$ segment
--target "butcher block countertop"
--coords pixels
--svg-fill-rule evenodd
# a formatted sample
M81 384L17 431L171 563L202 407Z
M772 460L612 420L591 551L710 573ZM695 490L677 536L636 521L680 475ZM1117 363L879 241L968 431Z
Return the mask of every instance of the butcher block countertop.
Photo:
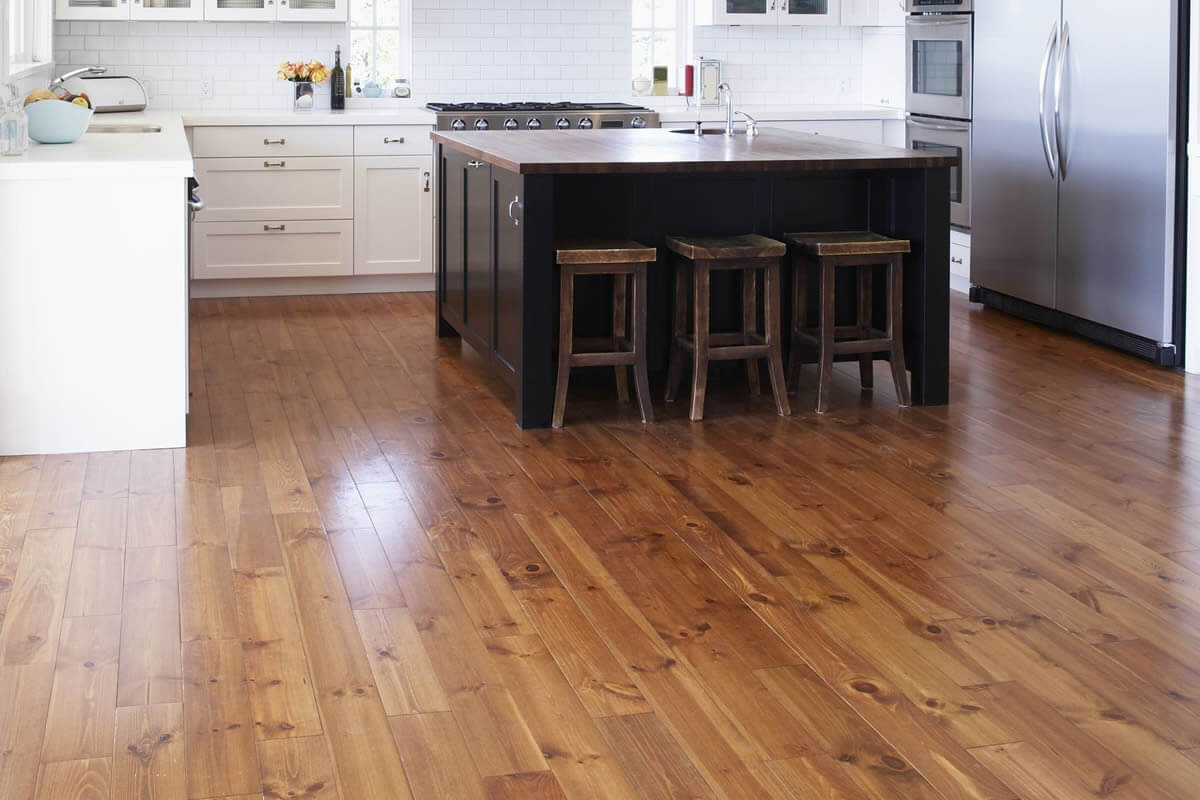
M735 172L865 170L904 168L914 169L955 166L959 161L954 157L804 133L763 128L755 138L740 134L730 137L715 132L699 136L662 129L566 131L460 132L436 131L432 134L434 141L488 163L519 174L581 174Z

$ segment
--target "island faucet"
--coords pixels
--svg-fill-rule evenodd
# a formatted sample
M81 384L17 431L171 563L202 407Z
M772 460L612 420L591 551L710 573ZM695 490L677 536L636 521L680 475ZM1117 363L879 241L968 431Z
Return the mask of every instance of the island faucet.
M48 88L52 90L64 84L67 79L83 74L102 74L108 71L106 66L90 66L77 69L58 76L50 83Z
M726 123L725 136L734 136L734 122L733 93L730 85L726 82L722 82L718 87L718 99L724 96L726 103Z

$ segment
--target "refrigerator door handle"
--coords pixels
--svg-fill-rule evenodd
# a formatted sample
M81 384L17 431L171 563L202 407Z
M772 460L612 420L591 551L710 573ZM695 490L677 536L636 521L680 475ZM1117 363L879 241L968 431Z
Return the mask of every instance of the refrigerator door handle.
M1040 70L1038 93L1039 108L1038 112L1043 152L1046 163L1052 178L1057 178L1058 170L1053 149L1054 145L1051 140L1051 134L1047 123L1045 110L1046 100L1047 80L1049 76L1051 60L1054 49L1058 42L1058 33L1057 20L1052 25Z
M1067 177L1067 155L1063 127L1063 86L1067 64L1067 54L1069 49L1070 37L1069 22L1064 21L1063 25L1061 46L1059 50L1056 74L1054 99L1055 139L1058 153L1059 173L1064 181Z

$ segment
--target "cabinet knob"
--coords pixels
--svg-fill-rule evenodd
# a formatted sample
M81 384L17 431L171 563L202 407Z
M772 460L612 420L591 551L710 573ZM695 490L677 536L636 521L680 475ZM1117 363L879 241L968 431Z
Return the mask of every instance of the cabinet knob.
M520 223L520 216L523 210L523 205L520 201L519 196L515 196L508 205L508 217L513 220L514 226L519 227Z
M278 139L263 138L263 145L283 145L286 143L286 139L282 137Z
M425 171L422 173L424 182L423 189L424 192L431 192L431 174L429 171Z
M467 162L467 166L474 168L478 168L483 166L484 162L476 160L472 160Z
M383 141L385 144L398 143L405 143L405 137L384 137Z
M282 224L274 226L270 225L264 224L262 229L266 232L277 231L285 231L286 226Z
M281 160L277 162L264 161L263 164L264 168L279 167L285 167L286 162Z

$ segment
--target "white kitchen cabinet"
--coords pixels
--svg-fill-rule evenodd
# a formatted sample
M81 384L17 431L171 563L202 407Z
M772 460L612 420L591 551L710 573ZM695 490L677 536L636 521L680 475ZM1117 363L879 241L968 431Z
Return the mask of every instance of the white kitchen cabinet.
M193 155L197 158L245 157L261 158L331 156L350 156L354 154L355 133L353 127L348 125L295 125L253 126L226 126L198 127L193 130Z
M204 0L55 0L55 17L59 20L155 20L196 21L204 18Z
M377 274L430 273L432 269L432 156L368 156L355 158L354 274Z
M842 0L841 24L847 26L903 26L908 14L904 0Z
M198 279L259 278L280 277L346 276L353 273L353 220L298 220L278 222L193 222L191 233L191 255L192 277Z
M354 215L354 159L349 157L283 158L195 158L196 178L203 189L205 208L196 214L197 222L322 219L351 219Z
M842 0L696 0L696 25L756 25L767 26L790 25L840 25Z
M230 21L326 22L345 22L348 17L347 0L205 0L204 16L205 20Z
M874 119L864 120L823 120L801 121L775 121L761 122L760 126L766 128L774 128L854 140L869 143L878 144L883 143L884 137L883 121Z

